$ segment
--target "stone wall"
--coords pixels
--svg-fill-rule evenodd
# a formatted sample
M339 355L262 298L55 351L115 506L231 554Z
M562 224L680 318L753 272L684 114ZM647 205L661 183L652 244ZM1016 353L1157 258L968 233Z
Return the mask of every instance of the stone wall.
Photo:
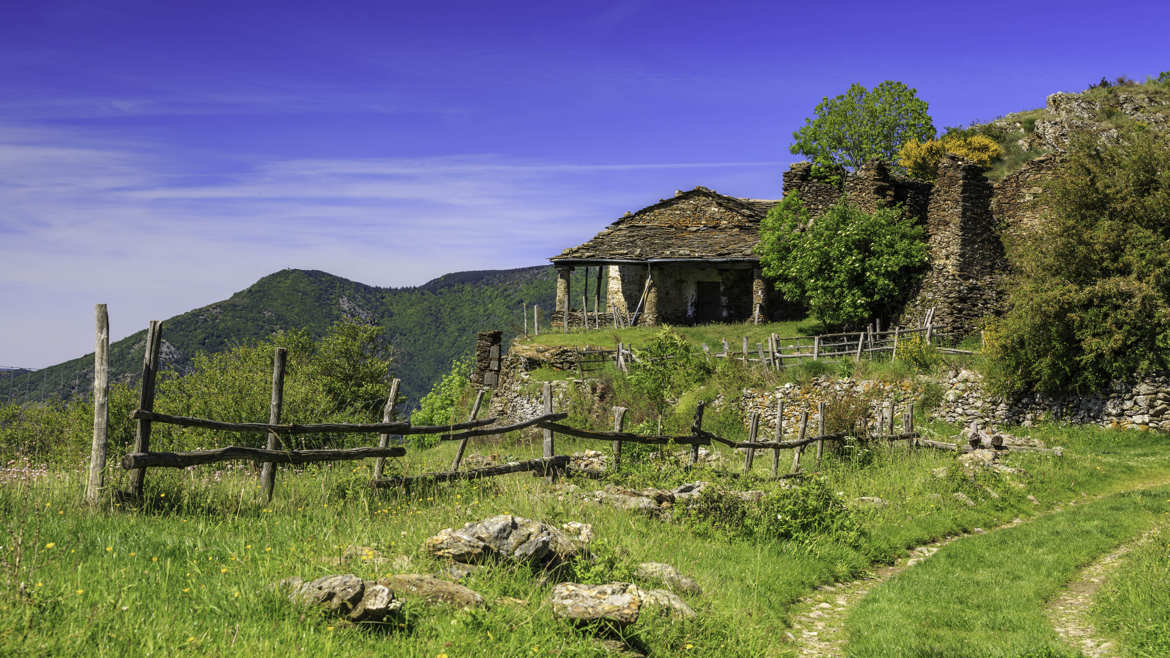
M929 236L930 268L914 297L903 312L900 323L907 326L919 324L929 308L935 308L934 322L938 335L957 338L974 332L983 318L999 311L1003 303L1002 280L1007 271L1007 261L991 207L993 189L980 167L964 163L952 157L946 157L940 164L927 211L927 227Z
M751 413L756 412L761 414L759 432L760 440L772 440L775 435L777 403L782 400L784 404L784 436L790 439L798 432L801 413L807 411L809 415L809 436L816 435L818 402L828 403L843 396L855 396L869 401L872 425L876 426L877 420L884 413L888 413L888 404L894 401L896 426L901 429L902 417L908 403L916 400L921 392L918 388L903 382L894 383L871 380L842 379L827 377L817 377L804 384L788 383L769 391L745 389L738 401L747 427Z
M679 324L693 324L696 320L698 297L698 284L702 282L719 283L721 322L732 322L746 320L752 316L754 299L762 292L753 288L753 269L729 266L721 267L714 264L656 263L651 266L651 284L637 321L638 325ZM613 301L619 313L631 316L637 308L645 285L646 266L641 265L609 266L609 299ZM765 315L767 310L767 295L764 293Z
M502 331L487 331L477 333L475 349L475 359L472 380L473 384L491 388L498 384L502 358Z
M841 187L812 177L812 164L808 162L799 162L792 165L782 175L783 194L797 192L811 217L822 213L839 200L842 193Z
M1005 243L1009 246L1018 237L1035 233L1048 211L1048 207L1042 202L1045 188L1053 173L1062 161L1056 155L1043 155L1025 164L1018 170L1006 176L995 185L992 203L992 211Z
M1107 391L1092 395L1049 396L1036 394L1012 400L992 396L985 391L981 376L971 371L963 370L949 380L942 404L932 414L932 418L965 425L975 421L1003 425L1029 425L1044 420L1155 430L1170 432L1170 374L1151 377L1135 382L1116 382Z

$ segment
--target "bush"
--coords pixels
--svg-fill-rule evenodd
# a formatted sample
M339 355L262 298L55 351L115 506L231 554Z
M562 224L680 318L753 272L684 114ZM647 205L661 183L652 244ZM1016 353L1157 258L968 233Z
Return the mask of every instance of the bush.
M1049 220L1030 236L1008 247L1018 276L1009 289L1007 313L991 325L988 335L989 382L996 391L1009 394L1027 391L1082 392L1102 389L1112 380L1138 377L1170 368L1170 214L1170 142L1140 126L1122 127L1116 143L1106 145L1088 137L1074 142L1048 189Z
M774 490L764 495L759 502L748 503L734 492L711 485L702 490L697 498L679 510L676 517L688 523L701 533L777 541L793 541L810 543L829 535L836 542L857 546L864 536L864 530L841 498L819 479L810 479L798 485Z
M712 371L711 364L701 350L667 325L652 337L645 348L635 352L637 359L629 367L628 383L633 391L647 400L660 416L665 410L668 403L690 387L698 383Z
M868 213L842 200L811 222L799 196L792 192L771 209L761 224L761 238L757 248L765 275L773 280L776 288L787 300L805 304L817 319L829 326L861 326L872 318L892 315L900 307L926 265L928 252L924 229L902 214L900 208L880 208L873 213Z
M933 139L922 141L911 139L903 145L898 154L898 163L905 168L911 176L924 181L934 181L937 177L938 166L944 156L952 155L966 162L986 168L1003 156L1003 151L994 138L982 134L962 135L947 135L937 141Z
M472 370L470 357L463 357L452 362L451 370L440 379L422 399L418 409L411 414L411 423L415 425L447 425L456 422L455 413L466 401L472 389L470 378ZM428 447L438 442L438 435L416 435L407 435L406 440L416 447Z

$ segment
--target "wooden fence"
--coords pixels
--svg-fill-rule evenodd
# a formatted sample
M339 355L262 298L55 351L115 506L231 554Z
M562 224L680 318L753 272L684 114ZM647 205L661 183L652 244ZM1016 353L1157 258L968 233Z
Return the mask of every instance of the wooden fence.
M816 444L816 459L819 464L825 444L859 437L863 440L910 441L913 446L920 437L913 429L913 405L908 403L902 415L901 432L896 429L894 403L884 404L878 418L848 432L825 433L825 405L818 405L815 433L809 431L810 411L803 411L795 439L785 440L782 402L778 407L775 440L758 440L759 413L751 414L748 441L733 441L702 430L704 404L698 405L689 435L641 435L622 431L625 409L615 408L614 431L607 432L579 429L562 423L568 414L554 412L551 382L543 384L543 414L521 422L498 426L496 418L476 419L484 394L478 394L468 421L439 426L421 426L392 420L399 381L393 381L381 423L282 424L281 420L286 349L277 347L274 353L270 412L268 422L235 422L164 414L153 410L162 325L153 320L148 328L138 408L130 415L137 423L134 447L121 461L122 468L130 471L131 496L141 498L148 468L179 468L235 460L248 460L262 464L260 477L264 498L272 500L277 464L301 464L377 458L372 484L374 488L407 487L413 484L473 479L526 471L552 477L569 469L569 456L556 454L556 434L611 443L615 469L620 465L623 443L690 446L690 465L697 464L700 447L717 443L745 451L745 472L750 471L756 451L773 451L772 475L779 476L779 450L794 449L791 473L799 473L805 446ZM542 429L543 458L471 470L459 471L465 449L471 438L500 435L532 427ZM410 476L383 477L384 459L405 456L405 446L389 444L391 435L405 435L436 434L439 441L460 441L451 470ZM236 446L181 452L151 450L151 427L156 423L230 432L264 434L267 440L264 448ZM379 444L365 447L291 450L283 445L290 436L325 433L378 434Z

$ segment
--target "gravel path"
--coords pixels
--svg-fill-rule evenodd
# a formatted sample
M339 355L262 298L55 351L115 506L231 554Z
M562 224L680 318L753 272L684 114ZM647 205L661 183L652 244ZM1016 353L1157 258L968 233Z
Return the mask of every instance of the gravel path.
M1112 642L1101 637L1093 624L1089 612L1095 595L1109 575L1117 568L1122 557L1148 538L1155 530L1151 530L1138 539L1121 546L1112 552L1101 557L1082 570L1063 592L1050 603L1047 612L1054 629L1068 644L1090 658L1105 658L1118 655Z

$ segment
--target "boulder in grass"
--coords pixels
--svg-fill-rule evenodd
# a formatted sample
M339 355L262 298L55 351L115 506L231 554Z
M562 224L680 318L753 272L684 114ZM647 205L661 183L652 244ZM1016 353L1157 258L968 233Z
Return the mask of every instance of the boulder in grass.
M636 622L642 605L642 593L636 586L630 583L615 582L601 585L594 585L571 583L560 583L553 588L550 599L555 616L581 623L604 621L620 626L625 626Z
M690 594L701 594L701 588L695 580L682 574L674 567L665 563L651 562L645 562L637 565L634 576L640 580L660 583L665 585L670 589Z
M479 522L469 523L458 530L447 528L425 541L424 548L431 555L465 563L474 563L491 556L541 567L552 566L570 561L584 551L592 530L584 533L584 528L574 529L572 535L545 523L511 515L498 515Z
M355 622L377 622L401 608L402 601L395 598L392 591L383 585L362 579L350 574L325 576L308 582L296 577L285 579L277 587L289 593L290 600L302 605L323 607L332 613Z
M662 589L645 590L639 589L639 595L642 600L643 607L647 609L655 608L660 609L672 616L682 618L690 618L696 616L695 611L684 601L678 596L672 592Z
M416 597L428 603L438 603L454 605L461 608L480 607L484 602L483 596L473 590L453 582L425 575L413 574L398 574L379 581L379 585L387 587L397 596L408 598Z

